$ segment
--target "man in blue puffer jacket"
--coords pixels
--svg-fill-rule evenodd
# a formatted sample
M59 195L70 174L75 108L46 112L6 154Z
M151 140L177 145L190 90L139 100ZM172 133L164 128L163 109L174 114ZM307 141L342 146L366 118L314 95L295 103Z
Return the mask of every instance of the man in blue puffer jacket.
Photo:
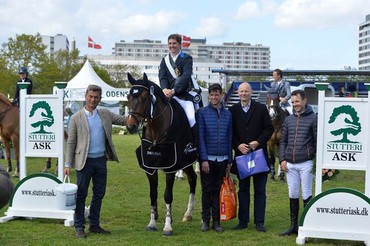
M302 188L302 195L304 206L308 203L312 196L312 175L313 159L315 158L317 141L317 117L310 106L306 105L307 101L304 90L297 90L292 92L291 97L294 113L286 118L283 124L282 131L282 136L279 148L279 156L281 169L287 173L287 180L290 202L290 206L291 226L288 230L281 233L280 236L290 235L298 233L298 221L299 205L300 185Z
M220 224L220 218L219 195L222 183L227 171L229 171L232 161L232 117L230 112L221 104L222 94L222 87L218 84L213 84L209 86L209 105L199 110L196 115L196 120L198 124L198 143L199 161L201 165L202 204L202 225L201 229L204 233L209 230L209 225L212 214L212 229L220 233L224 231Z

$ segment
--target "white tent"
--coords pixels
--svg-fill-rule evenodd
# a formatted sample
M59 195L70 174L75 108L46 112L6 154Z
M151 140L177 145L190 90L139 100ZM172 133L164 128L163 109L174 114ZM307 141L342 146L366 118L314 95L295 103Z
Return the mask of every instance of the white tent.
M68 82L66 87L64 90L64 101L85 101L85 94L87 87L91 84L97 85L102 87L102 101L106 103L106 102L111 101L127 101L127 94L129 93L129 89L125 88L115 88L109 85L102 80L96 73L92 67L88 60L87 60L77 75Z

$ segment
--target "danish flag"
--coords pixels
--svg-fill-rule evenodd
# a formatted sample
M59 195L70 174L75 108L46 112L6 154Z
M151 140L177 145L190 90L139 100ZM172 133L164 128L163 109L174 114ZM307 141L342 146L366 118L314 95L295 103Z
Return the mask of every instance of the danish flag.
M101 45L95 43L92 38L88 36L88 48L100 49L102 48Z
M186 36L181 34L177 34L182 38L182 47L186 48L190 46L191 42L191 37Z

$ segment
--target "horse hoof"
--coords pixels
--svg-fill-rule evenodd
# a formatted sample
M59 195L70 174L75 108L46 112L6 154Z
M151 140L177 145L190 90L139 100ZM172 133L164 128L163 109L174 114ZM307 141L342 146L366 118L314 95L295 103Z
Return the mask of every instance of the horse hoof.
M13 166L8 166L7 168L7 172L11 172L13 170L12 167Z
M162 234L164 236L172 236L173 235L173 231L171 230L169 231L163 231Z
M182 222L187 222L192 221L192 216L184 216L182 220Z
M157 228L155 227L148 226L147 228L146 226L146 231L157 231Z
M14 172L12 176L12 177L16 178L20 177L19 176L18 172Z
M178 180L184 180L184 177L177 177Z

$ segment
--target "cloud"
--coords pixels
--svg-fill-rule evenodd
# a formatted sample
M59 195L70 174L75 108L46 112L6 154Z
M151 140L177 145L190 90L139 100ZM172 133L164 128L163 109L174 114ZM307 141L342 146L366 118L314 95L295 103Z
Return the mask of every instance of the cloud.
M275 17L274 23L277 27L285 29L306 28L313 28L317 29L348 26L358 26L362 19L364 22L364 18L370 8L370 1L366 0L358 0L349 2L348 0L286 0L279 6L277 15Z
M206 18L202 18L200 21L199 26L195 29L194 34L194 36L205 37L209 38L213 37L222 36L226 32L227 28L225 24L220 18L214 17L210 17Z
M239 7L236 12L235 16L235 20L244 20L246 19L258 17L271 14L272 13L276 12L277 6L277 5L274 1L270 0L263 0L261 1L247 1L241 5Z

